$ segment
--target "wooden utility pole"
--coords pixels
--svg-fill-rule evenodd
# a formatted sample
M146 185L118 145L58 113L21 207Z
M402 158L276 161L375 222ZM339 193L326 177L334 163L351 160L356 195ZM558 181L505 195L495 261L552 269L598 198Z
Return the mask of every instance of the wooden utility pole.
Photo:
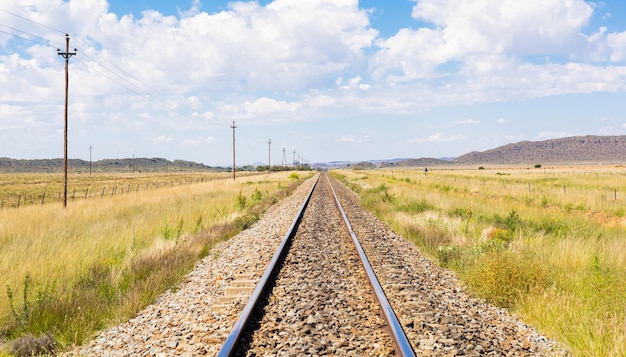
M68 145L68 104L69 82L69 57L76 55L77 50L74 49L75 52L69 52L69 36L70 35L66 34L66 52L60 52L61 50L57 48L58 55L62 56L65 60L65 92L64 115L64 170L63 205L64 209L67 205L67 167Z
M92 151L93 147L90 145L89 149L90 153L89 158L89 173L91 177L92 171Z
M294 148L293 155L292 167L295 167L296 159L295 160L296 155L295 157L296 153L296 151Z
M268 142L268 173L271 173L271 166L270 162L271 154L271 139L269 139Z
M236 172L235 147L235 129L238 127L235 125L235 121L233 119L233 123L232 126L230 126L233 130L233 169L232 167L233 175L233 180L237 179L236 178Z

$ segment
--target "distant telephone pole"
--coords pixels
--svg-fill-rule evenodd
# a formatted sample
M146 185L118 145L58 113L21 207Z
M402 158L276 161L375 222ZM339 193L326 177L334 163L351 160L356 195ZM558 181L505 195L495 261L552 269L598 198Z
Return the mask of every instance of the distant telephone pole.
M271 165L270 161L271 157L271 139L269 139L268 142L268 173L271 173Z
M281 166L285 167L286 166L287 166L286 152L284 146L282 152L283 150L282 161Z
M296 160L295 158L296 152L294 148L293 155L292 167L295 167Z
M65 92L64 115L64 174L63 197L63 207L65 208L67 205L67 165L68 143L67 139L68 131L68 104L69 82L69 57L76 55L77 50L74 49L75 52L69 52L69 36L70 35L66 34L66 52L60 52L61 50L57 48L58 55L62 56L65 60Z
M235 148L235 129L238 127L235 125L235 121L233 119L233 123L232 126L230 126L233 130L233 169L232 167L233 175L233 180L237 179L236 178L236 171Z
M89 149L90 153L89 158L89 173L91 177L92 171L92 153L93 147L90 145Z

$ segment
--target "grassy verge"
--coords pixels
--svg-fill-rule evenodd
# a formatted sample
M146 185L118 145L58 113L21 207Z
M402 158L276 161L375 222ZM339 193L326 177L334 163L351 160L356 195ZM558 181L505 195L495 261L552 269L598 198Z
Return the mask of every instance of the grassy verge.
M420 170L338 171L333 174L358 193L364 206L390 225L397 232L416 243L425 253L445 267L454 270L474 293L500 306L508 308L549 336L569 347L577 356L605 356L626 355L626 242L624 238L626 193L626 172L622 169L569 169L565 170L431 170L426 174Z
M225 240L254 223L267 208L292 191L301 181L281 172L270 175L261 175L237 180L208 181L107 198L77 201L63 209L57 205L35 205L0 211L0 274L5 294L0 294L0 336L7 341L6 351L15 346L27 348L37 345L59 348L80 344L100 329L127 319L168 289L175 288L183 275L190 271L198 260L210 253L215 244Z

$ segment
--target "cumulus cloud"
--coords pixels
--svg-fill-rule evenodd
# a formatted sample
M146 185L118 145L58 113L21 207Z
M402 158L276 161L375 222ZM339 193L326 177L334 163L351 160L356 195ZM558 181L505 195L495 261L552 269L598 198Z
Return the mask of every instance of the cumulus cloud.
M71 33L71 46L79 49L70 62L70 115L73 127L85 137L106 137L98 134L109 129L113 138L128 130L148 130L144 141L161 144L174 142L171 131L177 131L176 137L192 138L182 143L195 146L210 138L196 133L214 124L225 127L235 120L246 125L271 125L303 120L336 119L379 115L379 123L395 115L414 115L438 106L501 102L516 98L554 96L569 93L616 92L626 90L626 33L597 26L589 28L593 13L602 7L583 0L416 0L411 13L415 26L399 29L394 35L383 38L370 22L371 11L359 8L359 0L276 0L261 4L255 1L232 2L224 10L211 13L203 11L200 0L190 2L190 9L181 9L176 17L149 10L137 15L111 13L106 0L59 1L31 0L26 7L20 0L6 0L2 8L46 26L30 30L52 41L52 47L0 36L0 85L10 89L0 94L3 137L19 137L24 127L37 135L31 141L49 142L50 127L58 127L58 118L62 116L63 63L53 47L64 47L64 32ZM410 141L426 143L460 140L464 137L440 132ZM2 23L17 28L33 25L0 12ZM358 143L360 137L346 136L337 141ZM479 120L465 119L455 124L479 124ZM26 149L27 143L15 151Z

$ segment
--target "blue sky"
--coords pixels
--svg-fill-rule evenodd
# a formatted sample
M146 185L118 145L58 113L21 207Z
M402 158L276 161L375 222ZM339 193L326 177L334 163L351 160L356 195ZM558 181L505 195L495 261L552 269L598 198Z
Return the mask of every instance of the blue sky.
M4 0L0 10L0 156L21 159L63 157L63 90L64 62L56 52L70 34L70 45L79 52L70 59L69 157L89 159L89 146L93 147L93 159L136 157L156 157L191 160L211 165L231 165L233 120L237 124L237 164L266 162L270 138L272 163L281 163L284 148L289 163L294 156L309 162L455 156L526 140L535 141L575 135L626 135L626 6L622 1L546 0L283 0L245 1L135 0Z

